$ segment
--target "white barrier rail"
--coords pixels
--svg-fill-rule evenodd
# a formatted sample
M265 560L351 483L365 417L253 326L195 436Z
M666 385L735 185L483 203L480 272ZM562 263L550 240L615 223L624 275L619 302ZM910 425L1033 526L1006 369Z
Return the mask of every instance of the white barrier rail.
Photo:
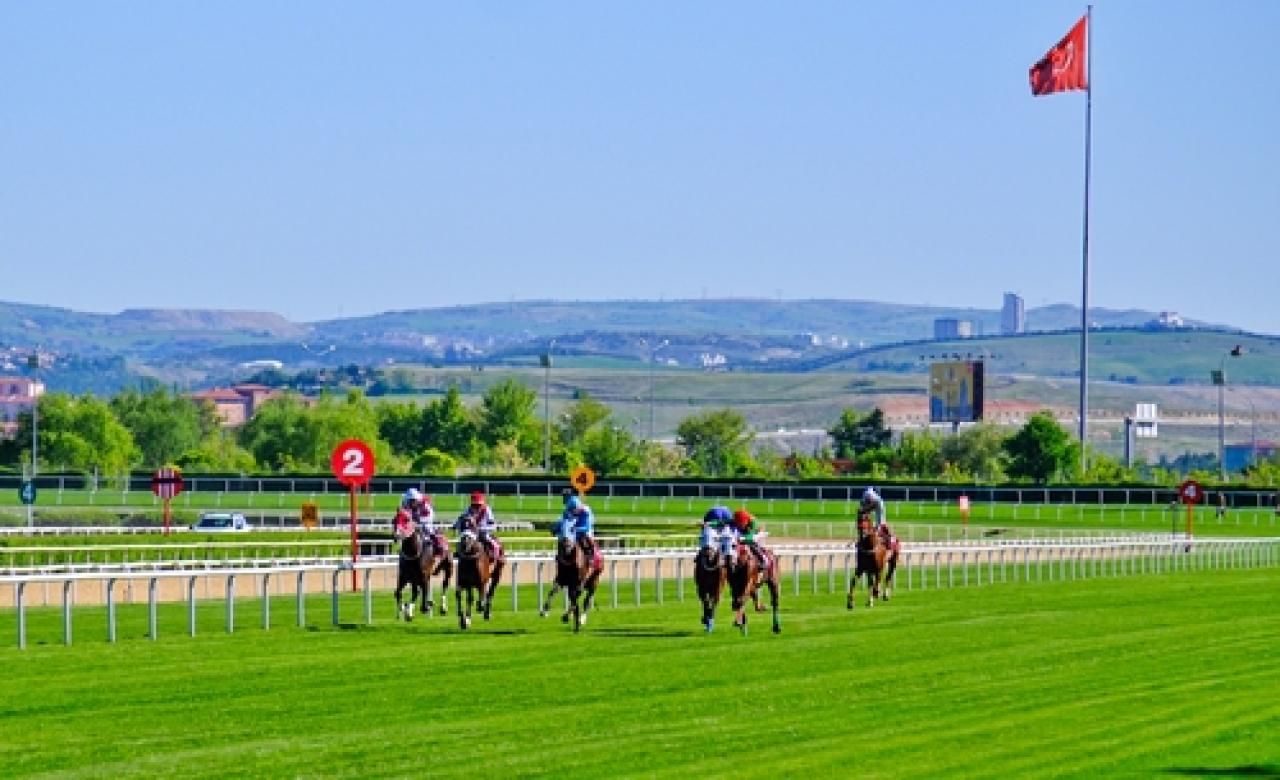
M1145 539L1137 537L1102 543L1092 539L1076 543L1038 544L946 544L905 547L896 578L908 590L1018 582L1056 581L1276 565L1280 562L1280 539ZM238 577L260 583L253 597L260 599L262 629L271 628L271 580L295 579L296 625L306 625L307 576L322 578L331 597L332 623L338 626L342 584L353 571L363 577L364 622L373 623L374 573L392 573L397 565L393 556L355 564L334 562L278 565L270 568L229 568L195 571L135 571L28 573L0 576L0 587L13 589L19 649L28 646L26 589L37 584L60 586L64 644L72 644L76 583L97 582L103 586L108 642L117 641L117 585L147 582L148 638L157 639L160 583L185 585L189 635L196 635L197 580L221 577L224 587L226 632L234 633ZM670 561L676 599L683 602L694 563L690 551L655 550L613 554L606 559L606 575L612 606L620 606L620 568L629 567L635 605L642 604L642 581L650 583L656 604L664 602L666 564ZM806 567L810 593L819 594L820 571L825 574L827 593L836 593L836 572L842 572L841 589L848 585L855 553L846 546L774 547L779 562L784 593L789 579L793 596L801 593ZM507 559L512 611L518 611L521 586L535 585L539 604L550 581L543 570L554 566L553 554L515 553ZM521 582L522 570L532 582Z

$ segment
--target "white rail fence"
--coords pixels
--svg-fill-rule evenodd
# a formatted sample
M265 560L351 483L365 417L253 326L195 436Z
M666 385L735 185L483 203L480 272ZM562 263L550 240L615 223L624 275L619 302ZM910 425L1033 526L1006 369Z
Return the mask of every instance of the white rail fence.
M36 587L53 590L60 593L63 643L72 645L77 585L97 584L101 597L92 606L106 609L106 641L117 642L121 585L128 593L125 603L131 602L135 585L146 584L147 638L158 638L158 605L163 602L185 601L189 636L197 635L198 583L203 582L207 602L213 582L221 584L219 599L225 603L225 632L235 632L237 601L258 600L263 630L272 627L272 598L279 600L281 588L291 581L296 625L306 626L306 598L319 585L330 596L332 625L339 625L341 596L354 571L362 581L363 622L374 623L373 592L393 587L396 562L393 556L381 556L356 563L332 561L279 564L268 567L229 567L194 570L138 570L131 568L89 572L29 572L0 575L0 593L12 592L18 648L27 647L29 596ZM1117 537L1106 542L1094 538L954 544L904 546L896 580L900 588L915 590L992 585L997 583L1056 581L1269 566L1280 564L1280 539L1188 539L1172 535L1161 537ZM692 597L693 551L663 549L609 555L599 596L619 608L628 585L632 603L641 606L646 589L653 603L661 604L668 595L680 602ZM854 553L847 545L776 546L774 550L780 561L782 591L791 595L844 592L853 569ZM512 612L520 611L522 590L541 604L554 577L554 557L548 553L513 553L504 580Z

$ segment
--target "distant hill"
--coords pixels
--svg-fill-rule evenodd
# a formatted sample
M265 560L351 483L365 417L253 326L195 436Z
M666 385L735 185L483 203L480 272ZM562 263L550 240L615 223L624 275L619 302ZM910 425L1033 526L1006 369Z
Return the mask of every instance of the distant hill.
M79 365L84 376L61 375L65 389L101 389L104 383L127 384L142 377L189 386L207 385L241 375L240 365L263 360L282 361L286 371L329 365L385 365L390 363L531 365L554 339L556 359L596 366L643 365L652 358L677 367L801 371L844 369L887 371L917 370L918 355L941 344L932 340L934 319L944 316L971 320L977 335L998 333L998 310L839 300L710 299L662 301L524 301L387 312L376 315L298 324L271 312L161 309L131 309L115 314L84 313L62 308L0 302L0 371L14 371L14 356L35 347L61 356L54 365ZM1037 341L1029 334L1019 347L965 340L956 349L984 349L1028 356L1018 364L1028 372L1064 377L1078 363L1071 337ZM1201 370L1180 362L1171 372L1140 339L1105 372L1130 381L1200 381ZM1062 303L1027 311L1028 328L1040 331L1068 331L1079 326L1079 309ZM1157 317L1152 311L1095 309L1090 312L1096 327L1139 329ZM1190 347L1186 351L1219 350L1217 343ZM1213 329L1201 321L1187 320L1188 326ZM106 360L113 370L92 372ZM1198 330L1186 330L1187 338L1201 339Z

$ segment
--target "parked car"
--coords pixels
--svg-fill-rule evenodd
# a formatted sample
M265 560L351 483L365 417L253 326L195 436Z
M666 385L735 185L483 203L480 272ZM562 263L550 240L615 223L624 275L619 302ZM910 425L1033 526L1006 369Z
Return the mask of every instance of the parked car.
M220 512L206 512L201 515L196 524L192 526L192 531L203 532L236 532L249 531L250 527L244 515L240 513Z

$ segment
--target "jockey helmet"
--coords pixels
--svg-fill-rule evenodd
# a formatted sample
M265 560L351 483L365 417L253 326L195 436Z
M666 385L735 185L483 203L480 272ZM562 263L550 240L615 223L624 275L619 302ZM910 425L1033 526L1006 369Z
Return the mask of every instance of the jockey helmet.
M473 491L470 497L471 504L483 506L486 502L484 493L480 491Z
M708 523L721 522L725 522L731 520L733 516L730 510L726 507L722 505L718 505L712 507L704 516L703 521Z
M575 512L581 508L583 504L580 498L576 495L568 498L565 503L566 510L570 512Z
M738 509L733 514L733 522L740 527L744 527L750 523L754 518L746 509Z
M402 506L409 506L417 504L423 500L423 495L417 488L411 488L402 495Z
M862 502L877 503L881 501L880 497L873 487L867 487L862 494Z

